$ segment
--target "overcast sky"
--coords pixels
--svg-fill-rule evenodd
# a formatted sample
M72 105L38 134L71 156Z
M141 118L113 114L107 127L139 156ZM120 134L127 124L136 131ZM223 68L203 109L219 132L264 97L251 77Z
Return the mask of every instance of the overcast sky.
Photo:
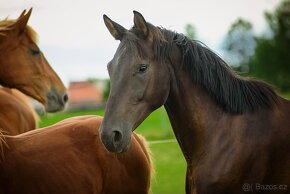
M266 28L266 24L264 18L264 10L272 11L279 2L279 0L173 0L160 1L156 0L120 0L25 0L0 0L0 19L18 17L22 10L33 7L33 11L29 23L38 33L40 38L40 47L41 49L52 66L60 76L66 85L72 80L81 80L89 78L108 78L106 67L107 62L111 60L119 42L114 40L109 33L104 25L102 15L105 14L126 28L130 28L133 24L133 10L136 10L143 14L146 20L155 25L160 26L183 33L185 32L184 28L187 23L191 23L197 28L197 37L215 51L221 54L221 43L231 23L240 17L250 21L254 26L255 33L262 33Z

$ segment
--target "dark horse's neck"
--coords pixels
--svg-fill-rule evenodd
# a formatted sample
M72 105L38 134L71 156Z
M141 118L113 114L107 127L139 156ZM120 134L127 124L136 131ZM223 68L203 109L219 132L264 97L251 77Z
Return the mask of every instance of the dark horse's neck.
M193 164L199 158L203 151L204 140L206 128L207 127L205 122L209 121L214 122L215 119L218 119L219 114L222 110L215 105L203 89L196 84L193 84L192 82L185 72L179 71L179 73L175 72L171 74L171 90L167 100L164 105L168 115L175 135L182 150L184 156L188 164ZM212 114L207 114L208 109ZM173 71L173 68L170 69Z
M251 79L245 79L238 76L230 69L224 61L210 50L199 43L191 40L180 34L169 31L163 29L162 31L167 42L161 49L164 56L169 59L170 63L169 67L171 78L171 90L165 105L168 114L175 134L188 164L192 164L202 156L203 152L204 141L213 130L218 127L224 127L225 122L220 122L221 120L225 121L230 120L231 117L253 113L263 109L270 109L277 105L279 98L271 87L267 84L263 82Z

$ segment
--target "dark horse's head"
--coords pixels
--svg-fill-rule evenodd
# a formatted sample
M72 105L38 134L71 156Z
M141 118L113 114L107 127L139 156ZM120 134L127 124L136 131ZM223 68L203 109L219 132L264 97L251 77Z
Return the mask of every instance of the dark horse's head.
M140 123L153 111L164 104L168 96L170 88L170 84L169 69L165 62L161 63L159 59L155 57L154 52L155 49L154 44L164 42L163 36L158 28L146 22L142 15L134 10L134 25L132 29L128 30L113 21L104 15L104 21L108 29L114 38L121 41L113 59L108 64L108 69L111 81L111 90L106 109L104 120L100 130L102 141L108 150L112 152L124 152L129 148L131 134Z

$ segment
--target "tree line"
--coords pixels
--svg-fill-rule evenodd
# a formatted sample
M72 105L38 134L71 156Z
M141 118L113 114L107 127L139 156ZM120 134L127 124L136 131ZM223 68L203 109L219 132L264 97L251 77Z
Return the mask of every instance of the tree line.
M240 18L233 22L228 31L223 42L222 47L224 54L224 59L238 72L242 75L252 76L266 81L274 85L279 90L283 92L290 91L290 0L282 0L272 12L265 12L264 16L266 20L268 28L264 34L260 35L256 35L253 30L253 25L247 20ZM190 32L189 34L191 38L194 37L194 25L188 24L185 30Z

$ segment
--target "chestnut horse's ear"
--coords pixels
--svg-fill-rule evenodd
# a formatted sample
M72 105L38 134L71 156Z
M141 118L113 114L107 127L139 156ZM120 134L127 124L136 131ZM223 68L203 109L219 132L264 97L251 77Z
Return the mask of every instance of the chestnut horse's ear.
M111 34L116 40L120 40L120 42L123 38L127 30L128 29L126 29L122 26L111 20L108 16L104 15L103 16L104 22L107 28Z
M134 15L134 27L138 29L138 35L142 37L140 38L147 39L149 35L149 30L148 25L144 18L139 12L135 11L133 11Z
M25 11L24 9L18 18L20 18L24 16L26 12L26 8Z
M14 29L17 33L17 35L21 35L25 30L29 19L32 11L32 8L30 8L30 9L26 14L26 10L23 11L13 26L13 31Z

